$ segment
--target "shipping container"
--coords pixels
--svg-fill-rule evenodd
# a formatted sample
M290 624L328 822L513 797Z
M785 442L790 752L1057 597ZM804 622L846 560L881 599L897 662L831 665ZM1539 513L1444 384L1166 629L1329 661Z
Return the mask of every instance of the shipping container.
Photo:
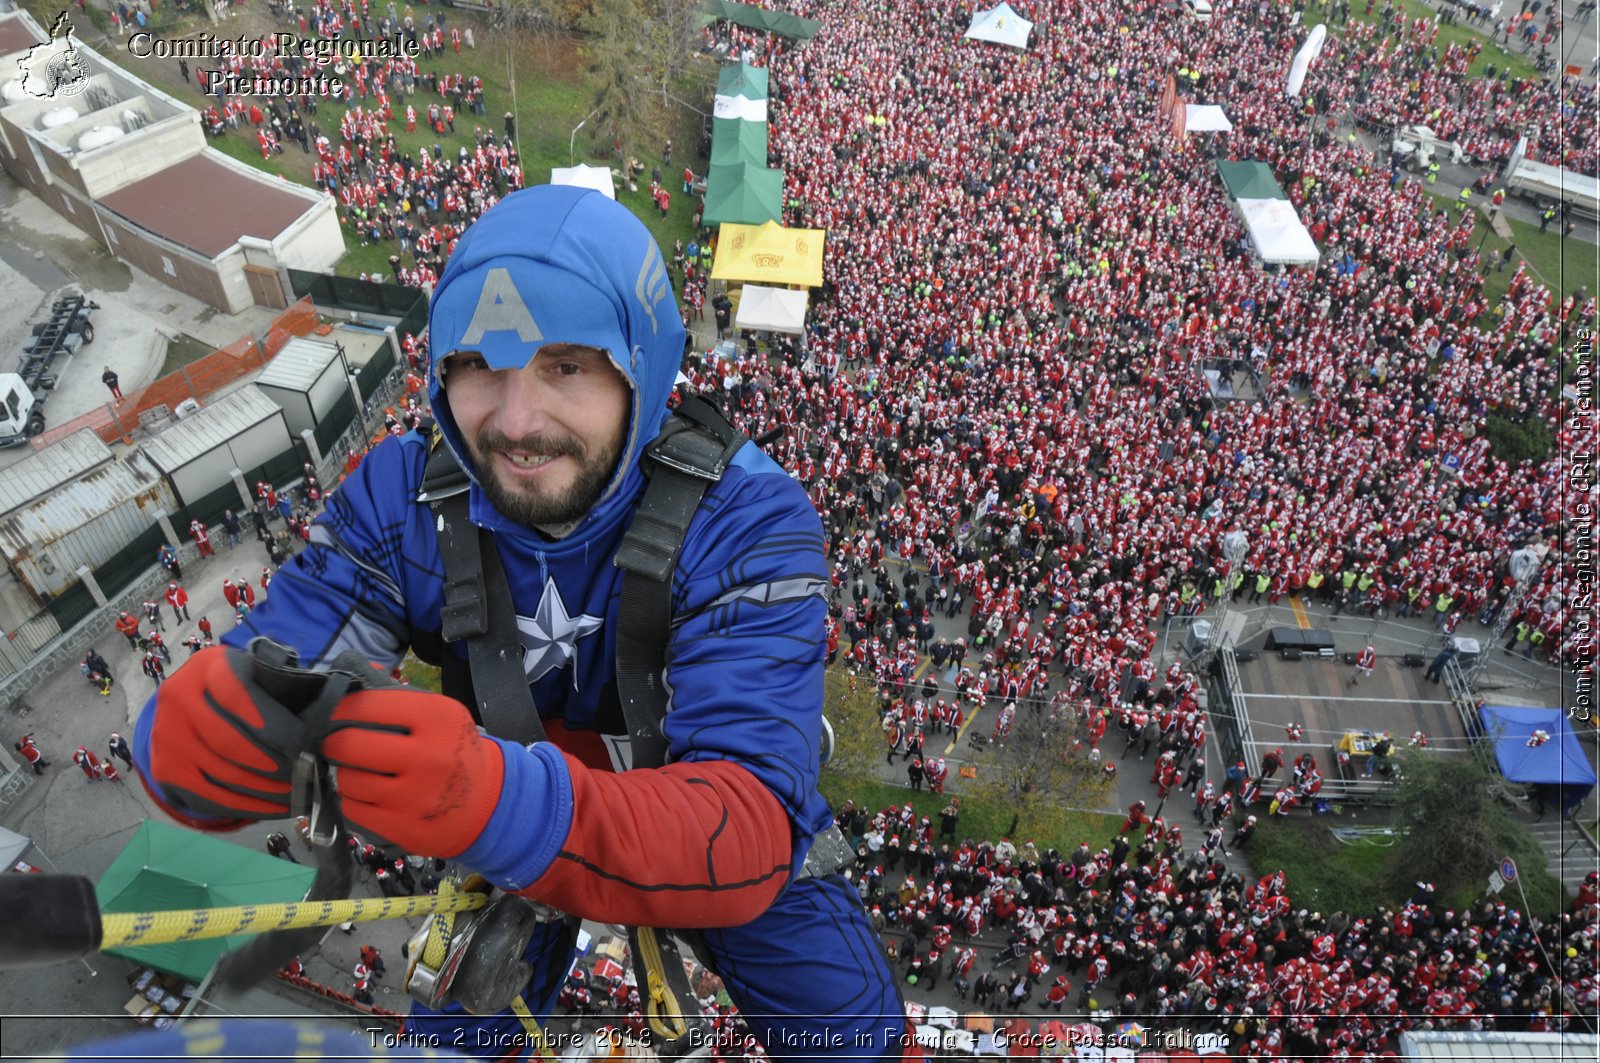
M41 459L41 463L23 472L29 486L16 491L17 480L7 476L7 501L46 484L41 470L53 466L61 476L33 499L0 515L0 551L23 586L42 602L57 596L78 581L78 567L97 568L154 525L157 510L171 511L176 503L160 472L143 454L136 451L119 460L88 429L26 459L13 469ZM82 440L89 436L98 449ZM52 454L58 447L66 449L63 454Z
M180 507L198 500L230 483L233 469L251 470L267 464L293 450L294 445L282 408L253 384L228 394L141 444L142 450L168 479Z
M297 439L305 429L313 429L333 413L350 390L349 379L350 369L343 347L337 343L311 338L296 338L289 341L256 378L255 386L282 408L290 432Z

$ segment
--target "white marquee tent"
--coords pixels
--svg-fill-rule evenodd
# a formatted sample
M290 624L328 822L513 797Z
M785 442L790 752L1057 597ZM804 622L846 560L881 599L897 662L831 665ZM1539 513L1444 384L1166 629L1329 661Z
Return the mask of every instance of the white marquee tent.
M1208 105L1185 104L1185 131L1189 133L1204 132L1224 132L1233 130L1232 124L1220 106Z
M31 839L24 835L0 827L0 874L9 871L14 864L19 861L32 845Z
M582 164L565 168L553 168L551 172L551 185L566 185L595 189L611 199L616 200L615 186L611 171L605 167L596 167Z
M761 330L799 335L803 330L808 300L806 292L775 288L752 284L744 284L734 324L741 329Z
M1258 257L1265 263L1297 265L1314 265L1320 260L1320 252L1310 234L1301 222L1290 201L1278 199L1241 199L1236 202Z
M1026 50L1033 23L1023 18L1007 3L1003 2L990 11L975 13L965 37L1009 46Z

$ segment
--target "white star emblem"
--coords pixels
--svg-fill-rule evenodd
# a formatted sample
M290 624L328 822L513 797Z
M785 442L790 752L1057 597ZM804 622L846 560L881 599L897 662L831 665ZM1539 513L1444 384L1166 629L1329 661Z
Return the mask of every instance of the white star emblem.
M573 659L576 651L576 642L598 630L602 624L602 618L588 615L570 616L553 578L548 578L534 617L517 616L517 626L523 638L524 670L530 682L536 681L551 670L560 667Z

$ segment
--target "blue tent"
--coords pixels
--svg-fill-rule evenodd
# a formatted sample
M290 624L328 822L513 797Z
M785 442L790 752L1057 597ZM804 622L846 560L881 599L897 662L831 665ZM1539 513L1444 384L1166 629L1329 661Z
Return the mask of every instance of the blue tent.
M1519 783L1559 787L1560 807L1565 811L1578 807L1596 784L1597 776L1562 709L1487 705L1480 710L1484 733L1493 744L1500 772L1508 779ZM1536 730L1543 730L1551 737L1541 745L1529 745L1531 737Z

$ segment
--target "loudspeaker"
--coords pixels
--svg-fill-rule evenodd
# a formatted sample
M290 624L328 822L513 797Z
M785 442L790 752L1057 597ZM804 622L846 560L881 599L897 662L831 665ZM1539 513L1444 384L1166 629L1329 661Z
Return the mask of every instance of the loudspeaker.
M1403 656L1403 663L1406 667L1413 668L1422 668L1425 663L1424 656L1414 653L1408 653Z
M1304 647L1305 643L1303 635L1299 629L1290 627L1275 627L1269 630L1265 645L1266 650Z
M1346 652L1342 655L1343 663L1354 666L1357 656L1356 652Z
M1280 656L1282 660L1289 661L1299 661L1302 657L1302 651L1298 648L1286 647L1280 650Z
M1236 653L1235 657L1236 663L1247 663L1252 662L1258 659L1260 655L1257 651L1251 650L1245 650Z

